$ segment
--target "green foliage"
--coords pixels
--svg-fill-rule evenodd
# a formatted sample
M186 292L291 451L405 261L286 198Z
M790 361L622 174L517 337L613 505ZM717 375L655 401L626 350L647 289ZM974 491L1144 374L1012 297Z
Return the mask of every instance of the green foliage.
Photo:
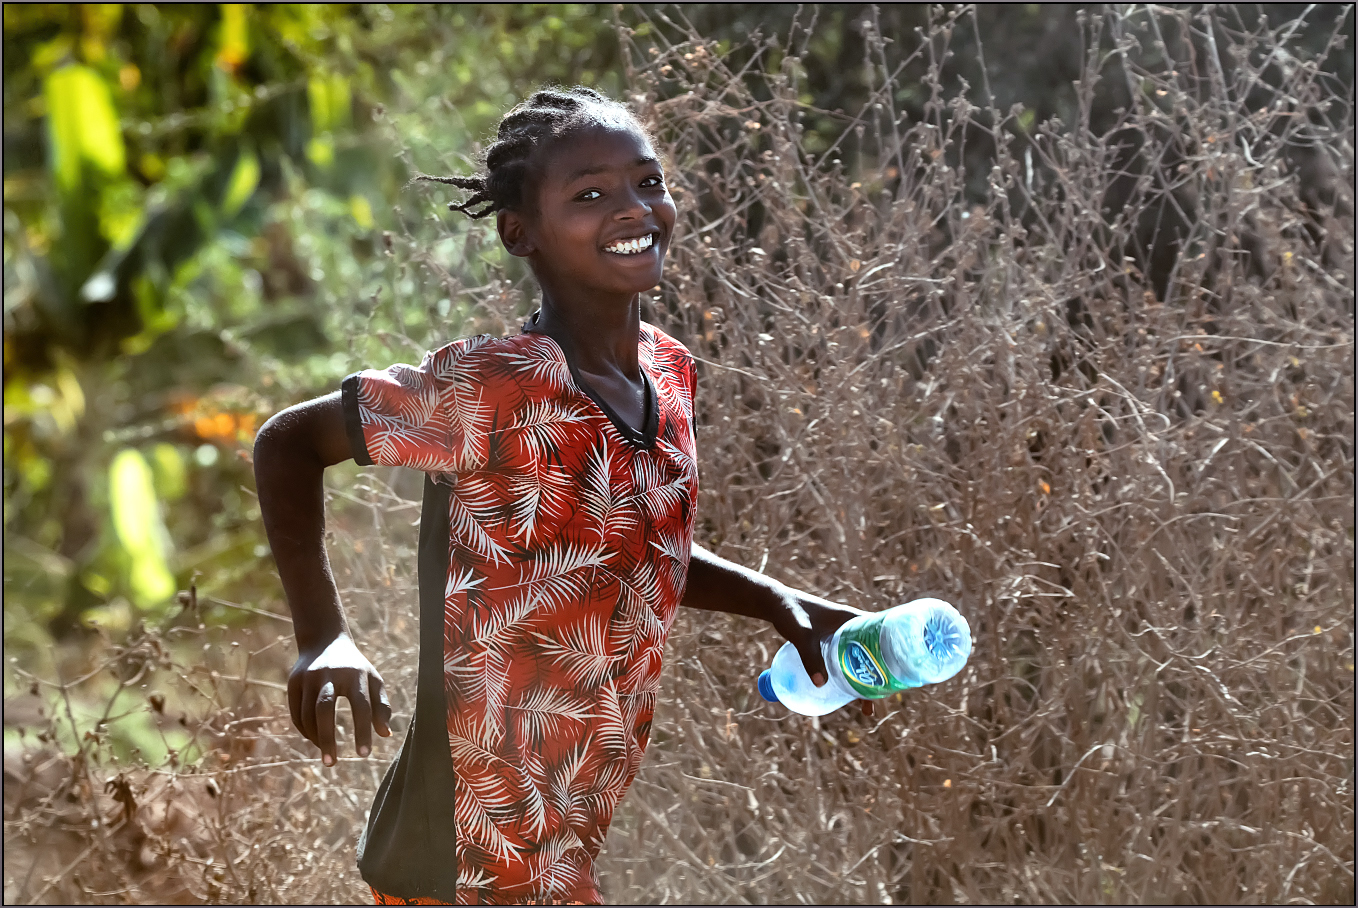
M87 164L95 167L108 179L123 175L125 168L125 150L108 86L91 68L72 64L55 71L46 78L44 86L52 177L59 191L65 194L75 194L85 187L84 169Z
M162 613L175 591L196 582L236 601L277 601L276 580L255 568L266 551L248 490L252 433L270 412L333 387L359 365L419 356L414 346L459 329L445 292L420 290L431 277L395 268L381 254L380 231L409 232L396 201L412 167L465 171L476 145L527 84L545 81L599 81L617 91L612 25L591 7L347 7L226 5L5 7L5 467L7 641L39 643L93 622L109 632Z
M169 539L160 513L151 470L145 459L136 449L121 450L114 458L110 470L110 506L114 529L131 562L128 578L133 600L143 610L166 602L177 589L166 563Z

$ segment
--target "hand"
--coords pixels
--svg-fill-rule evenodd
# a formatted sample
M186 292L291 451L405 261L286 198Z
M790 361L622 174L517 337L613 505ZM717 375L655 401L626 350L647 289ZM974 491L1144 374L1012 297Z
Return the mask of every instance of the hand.
M321 749L323 763L329 767L337 761L335 712L338 698L342 696L349 699L354 722L356 750L360 757L368 756L371 749L371 732L375 728L379 735L386 737L391 735L389 724L392 712L380 675L347 634L340 634L319 652L303 652L289 674L288 685L289 706L293 723L304 736Z
M789 590L785 598L785 618L775 622L775 628L796 648L813 683L819 688L827 682L828 677L820 643L834 634L842 624L866 613L858 609L824 600ZM855 701L865 716L874 715L874 700L860 699Z

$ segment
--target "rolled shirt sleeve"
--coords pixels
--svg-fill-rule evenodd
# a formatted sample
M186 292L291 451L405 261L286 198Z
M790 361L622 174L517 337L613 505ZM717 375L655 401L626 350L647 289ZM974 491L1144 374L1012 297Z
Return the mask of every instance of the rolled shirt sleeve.
M399 363L383 370L366 370L350 374L340 387L347 434L356 461L362 465L404 466L431 473L451 473L477 468L484 462L487 422L479 386L462 365L481 338L470 338L450 344L426 355L418 367Z

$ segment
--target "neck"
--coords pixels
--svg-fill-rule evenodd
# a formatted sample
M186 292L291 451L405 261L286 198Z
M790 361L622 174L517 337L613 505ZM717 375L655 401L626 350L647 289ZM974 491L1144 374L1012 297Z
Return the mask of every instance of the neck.
M570 351L578 369L597 376L617 371L630 380L639 379L638 346L640 333L639 295L635 293L626 305L576 304L568 307L562 305L544 288L540 314L533 330L549 335Z

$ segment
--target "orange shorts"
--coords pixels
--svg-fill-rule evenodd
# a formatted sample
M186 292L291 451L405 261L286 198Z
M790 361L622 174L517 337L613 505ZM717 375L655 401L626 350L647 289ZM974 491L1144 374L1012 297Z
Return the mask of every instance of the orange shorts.
M375 889L370 887L373 895L375 905L412 906L429 905L444 905L453 904L429 898L403 898L382 893ZM556 905L583 905L588 904L583 902L554 900L549 902L533 903L533 904Z
M373 895L375 905L413 906L418 905L447 905L452 903L444 902L429 898L403 898L384 894L375 889L370 887Z

